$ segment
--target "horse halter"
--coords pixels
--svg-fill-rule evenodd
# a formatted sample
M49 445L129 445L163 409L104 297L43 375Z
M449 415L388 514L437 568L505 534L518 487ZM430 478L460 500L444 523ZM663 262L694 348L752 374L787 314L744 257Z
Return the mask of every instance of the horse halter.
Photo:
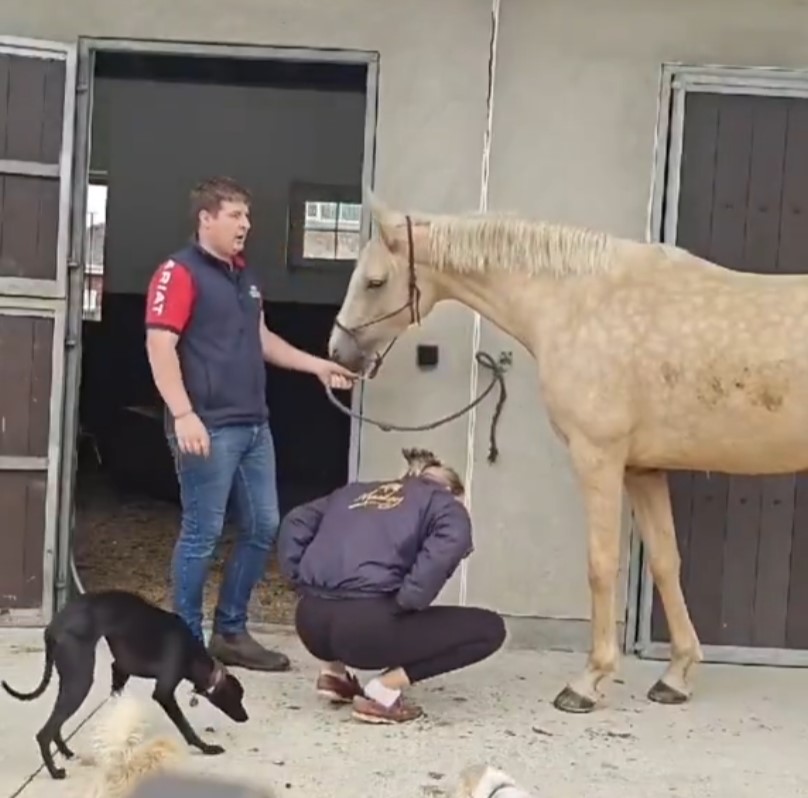
M352 338L359 349L357 332L389 319L408 309L411 317L411 324L420 324L420 290L416 278L412 221L410 216L406 214L405 218L407 230L408 246L408 295L405 304L391 312L351 328L346 327L336 317L333 325ZM392 340L381 354L377 352L374 353L375 358L367 378L372 379L378 372L384 360L398 339L398 334Z
M499 452L496 442L496 429L507 395L503 374L511 362L511 354L506 352L501 353L498 363L488 352L476 351L475 360L482 366L491 372L492 378L488 386L475 398L459 410L430 423L415 425L401 425L377 420L348 408L335 398L330 386L326 385L325 389L328 399L340 412L358 421L371 424L384 431L420 432L434 429L460 417L479 404L498 385L500 389L500 395L491 420L489 453L488 460L492 464L498 457ZM412 223L411 218L405 215L409 248L408 259L409 279L407 300L402 306L391 312L350 329L335 319L334 326L352 338L361 351L356 332L393 317L409 308L412 324L420 323L420 299L421 295L416 276ZM384 360L399 336L395 336L388 346L381 354L375 353L375 360L369 372L363 379L371 379L376 375Z

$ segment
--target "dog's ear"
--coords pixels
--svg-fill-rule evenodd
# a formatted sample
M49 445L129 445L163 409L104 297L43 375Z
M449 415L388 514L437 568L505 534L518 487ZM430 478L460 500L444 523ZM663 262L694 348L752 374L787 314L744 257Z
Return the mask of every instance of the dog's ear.
M402 453L407 464L407 476L419 476L427 468L441 465L440 461L431 450L420 448L403 448Z

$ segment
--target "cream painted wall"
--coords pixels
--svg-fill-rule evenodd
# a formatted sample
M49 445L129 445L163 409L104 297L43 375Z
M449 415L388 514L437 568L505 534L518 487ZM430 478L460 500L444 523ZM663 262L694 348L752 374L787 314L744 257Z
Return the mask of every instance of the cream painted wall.
M659 0L502 0L489 206L594 226L641 238L645 232L660 63L667 60L709 63L800 66L808 64L808 4L797 0L707 0L673 3ZM143 0L123 14L107 0L75 0L65 5L43 0L5 0L0 6L0 34L74 40L79 34L374 49L381 53L376 189L392 203L429 211L477 209L484 125L490 19L489 0L330 0L235 0L227 11L212 0ZM554 439L538 399L533 363L513 344L484 323L481 347L495 354L502 349L514 350L516 362L508 377L509 397L500 426L501 462L491 467L485 460L492 401L480 410L475 437L473 500L477 550L468 566L468 599L512 614L574 622L589 619L583 520L578 492L565 450ZM467 400L471 350L471 316L463 309L449 306L429 319L422 330L398 342L380 376L368 389L367 413L395 420L419 422L453 410ZM401 445L423 439L463 469L468 426L464 419L420 438L366 430L362 448L361 475L398 473ZM419 374L413 360L419 339L440 344L441 365L435 373ZM444 598L457 599L457 578ZM557 624L547 642L564 637Z
M65 4L50 0L4 0L0 5L0 35L75 41L78 36L127 37L242 44L368 49L380 52L376 190L391 203L407 203L430 211L446 211L458 207L478 207L482 143L485 124L490 22L490 0L408 0L404 3L379 0L232 0L228 7L217 0L145 0L122 7L107 0L73 0ZM435 313L419 333L400 340L383 371L366 391L365 410L369 415L410 423L432 419L452 411L467 400L470 368L470 314L465 308L448 306ZM400 436L365 428L362 441L361 476L398 473L404 463L399 453L401 445L425 440L463 471L467 452L467 424L462 420L425 436ZM424 375L415 367L415 346L420 338L441 345L441 366ZM456 599L456 580L444 596Z
M791 0L707 0L673 3L664 0L503 0L495 91L489 205L492 210L512 210L553 220L578 223L637 238L645 237L660 64L666 60L706 64L808 66L808 3ZM518 357L508 379L510 397L500 425L501 464L490 466L485 462L490 406L479 412L475 441L474 502L477 553L468 570L468 600L520 615L568 619L589 619L584 518L579 494L565 449L556 441L539 400L534 362L489 324L483 324L481 347L492 352L512 348ZM625 606L626 557L624 553L621 605Z

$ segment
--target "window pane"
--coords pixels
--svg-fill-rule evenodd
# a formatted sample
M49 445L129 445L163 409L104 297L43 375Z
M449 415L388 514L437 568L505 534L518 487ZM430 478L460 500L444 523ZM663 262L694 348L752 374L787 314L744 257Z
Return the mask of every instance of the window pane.
M340 205L339 221L341 230L350 230L354 231L359 229L361 222L361 204L346 203Z
M303 257L306 259L334 259L336 251L336 233L322 230L310 229L304 231L303 244Z
M361 236L360 232L338 232L337 251L337 259L354 260L358 257L360 246L360 240Z
M335 230L337 225L337 203L316 201L306 201L305 206L305 220L304 225L306 230Z

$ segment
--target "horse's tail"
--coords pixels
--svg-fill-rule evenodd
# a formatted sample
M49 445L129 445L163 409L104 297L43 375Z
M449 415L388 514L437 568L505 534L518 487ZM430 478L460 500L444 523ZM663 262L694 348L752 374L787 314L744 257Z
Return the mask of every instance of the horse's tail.
M25 693L19 692L11 687L4 679L1 683L5 691L15 698L22 701L28 701L33 700L41 696L47 688L51 680L54 666L54 659L53 655L54 643L53 639L46 631L45 636L45 665L42 679L39 685L30 693Z

